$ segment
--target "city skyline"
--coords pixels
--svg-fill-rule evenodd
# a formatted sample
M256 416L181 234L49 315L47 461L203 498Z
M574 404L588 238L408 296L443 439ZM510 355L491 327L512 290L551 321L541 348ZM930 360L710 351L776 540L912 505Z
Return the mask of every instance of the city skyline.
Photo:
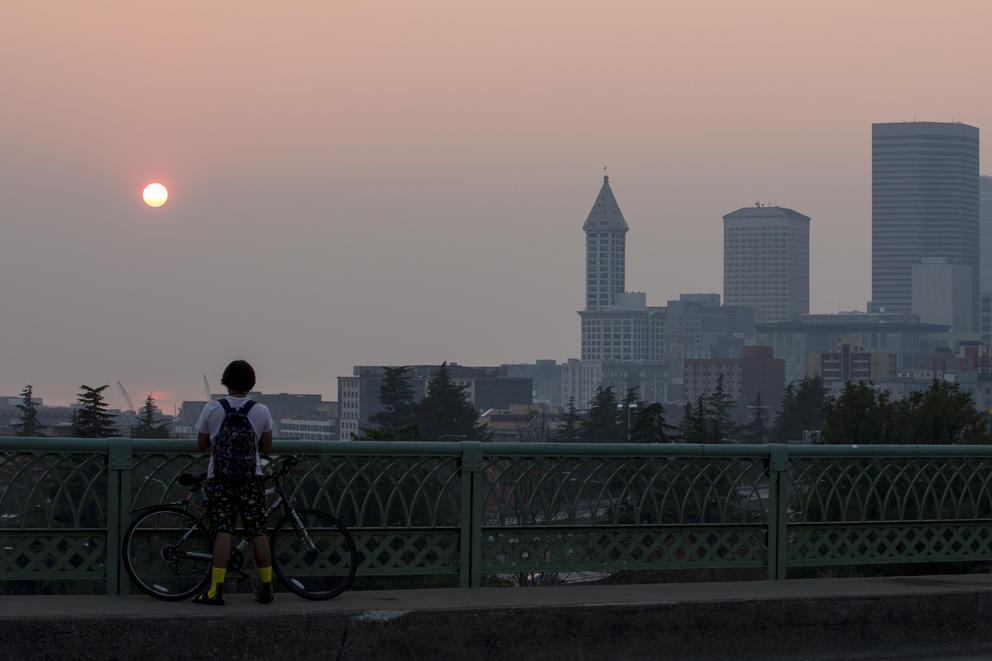
M0 48L9 63L0 163L1 395L14 396L29 382L46 404L73 402L79 385L124 384L135 400L156 391L166 412L179 400L200 398L204 373L216 391L226 361L241 356L257 365L261 391L335 394L336 380L358 364L454 363L484 365L579 357L581 343L574 312L583 307L584 241L581 228L605 167L628 224L626 290L647 292L650 306L686 293L722 293L722 215L755 202L793 208L814 219L810 229L810 312L863 311L871 290L871 123L957 120L987 130L992 99L970 68L992 55L982 30L992 10L982 3L834 3L815 12L786 3L626 3L618 6L505 4L483 8L439 1L385 10L302 2L276 8L176 3L166 10L111 2L51 10L22 3L0 8ZM167 184L171 199L158 210L143 206L140 189L152 179Z

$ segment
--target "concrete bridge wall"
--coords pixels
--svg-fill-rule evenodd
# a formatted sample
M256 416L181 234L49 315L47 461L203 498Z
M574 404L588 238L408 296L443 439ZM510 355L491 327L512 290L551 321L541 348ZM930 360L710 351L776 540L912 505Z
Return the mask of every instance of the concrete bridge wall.
M247 596L235 595L221 609L162 602L145 597L0 597L0 659L196 659L200 658L283 659L514 659L776 659L992 657L992 577L985 575L871 579L833 579L694 584L505 589L351 592L329 602L307 602L282 593L271 606L261 606Z

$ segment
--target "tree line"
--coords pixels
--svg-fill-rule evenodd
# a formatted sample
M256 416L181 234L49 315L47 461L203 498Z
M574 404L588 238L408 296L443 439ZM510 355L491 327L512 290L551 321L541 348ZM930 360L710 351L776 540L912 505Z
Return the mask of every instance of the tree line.
M815 442L832 444L981 444L992 442L988 416L976 409L970 394L961 391L958 384L935 379L927 390L915 391L901 399L894 399L889 391L865 382L848 382L838 396L828 396L820 377L808 377L786 388L777 414L772 421L759 395L748 408L750 421L745 424L736 423L732 414L737 404L728 394L720 377L713 392L683 406L683 417L677 428L665 422L664 407L659 403L635 402L635 389L629 390L623 400L618 401L611 387L599 388L585 416L580 415L571 400L559 432L561 440L618 442L627 439L627 420L631 420L628 440L635 442L715 443L728 441L746 443L787 442L802 439L804 432L815 432Z
M413 441L462 440L487 440L488 434L484 425L478 425L476 411L466 392L467 386L455 383L445 362L428 382L426 394L420 401L416 401L414 389L410 386L409 367L384 367L384 378L380 387L379 400L382 410L370 416L369 421L376 426L362 429L352 437L357 440Z
M77 400L79 407L74 411L71 427L71 436L82 438L103 438L120 436L120 431L114 423L114 416L109 413L109 407L105 399L104 392L110 384L97 387L81 385ZM38 415L38 407L33 398L33 385L26 385L19 395L22 401L16 407L20 413L20 419L11 425L16 435L24 437L45 437L47 427L40 422ZM141 411L137 411L138 423L129 430L131 438L168 438L171 434L170 423L159 419L152 394L148 393Z

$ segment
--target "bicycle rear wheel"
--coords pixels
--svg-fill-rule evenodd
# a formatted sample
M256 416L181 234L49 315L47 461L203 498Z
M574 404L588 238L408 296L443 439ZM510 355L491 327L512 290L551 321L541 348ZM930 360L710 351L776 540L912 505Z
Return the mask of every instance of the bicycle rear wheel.
M278 523L272 535L272 548L273 568L284 585L291 591L301 597L314 600L329 599L341 593L351 585L357 569L358 555L354 541L347 529L334 517L316 510L304 510L296 512L304 529L298 529L291 515L284 516ZM314 545L312 549L306 541L307 534Z
M192 515L184 509L163 506L141 512L125 533L122 545L122 556L127 573L138 588L148 595L165 600L180 600L189 598L205 589L209 580L212 555L212 540L206 528Z

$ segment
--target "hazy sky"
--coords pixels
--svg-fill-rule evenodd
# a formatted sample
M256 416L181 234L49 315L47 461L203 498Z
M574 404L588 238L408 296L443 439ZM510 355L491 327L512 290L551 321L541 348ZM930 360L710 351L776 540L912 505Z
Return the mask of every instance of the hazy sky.
M629 226L627 286L658 306L684 292L722 292L722 215L757 201L791 207L811 217L811 306L814 313L863 308L870 293L870 125L881 121L960 121L991 129L992 2L609 2L597 1L237 2L46 2L7 0L0 4L0 395L14 395L30 382L47 404L73 401L79 384L124 383L135 401L155 390L170 413L175 400L201 398L203 373L219 392L219 373L230 359L241 356L256 364L263 392L317 392L336 400L336 379L357 364L491 364L577 357L584 290L584 221L600 188L604 165ZM160 210L144 206L139 191L152 179L166 183L172 197ZM115 387L109 403L123 405Z

